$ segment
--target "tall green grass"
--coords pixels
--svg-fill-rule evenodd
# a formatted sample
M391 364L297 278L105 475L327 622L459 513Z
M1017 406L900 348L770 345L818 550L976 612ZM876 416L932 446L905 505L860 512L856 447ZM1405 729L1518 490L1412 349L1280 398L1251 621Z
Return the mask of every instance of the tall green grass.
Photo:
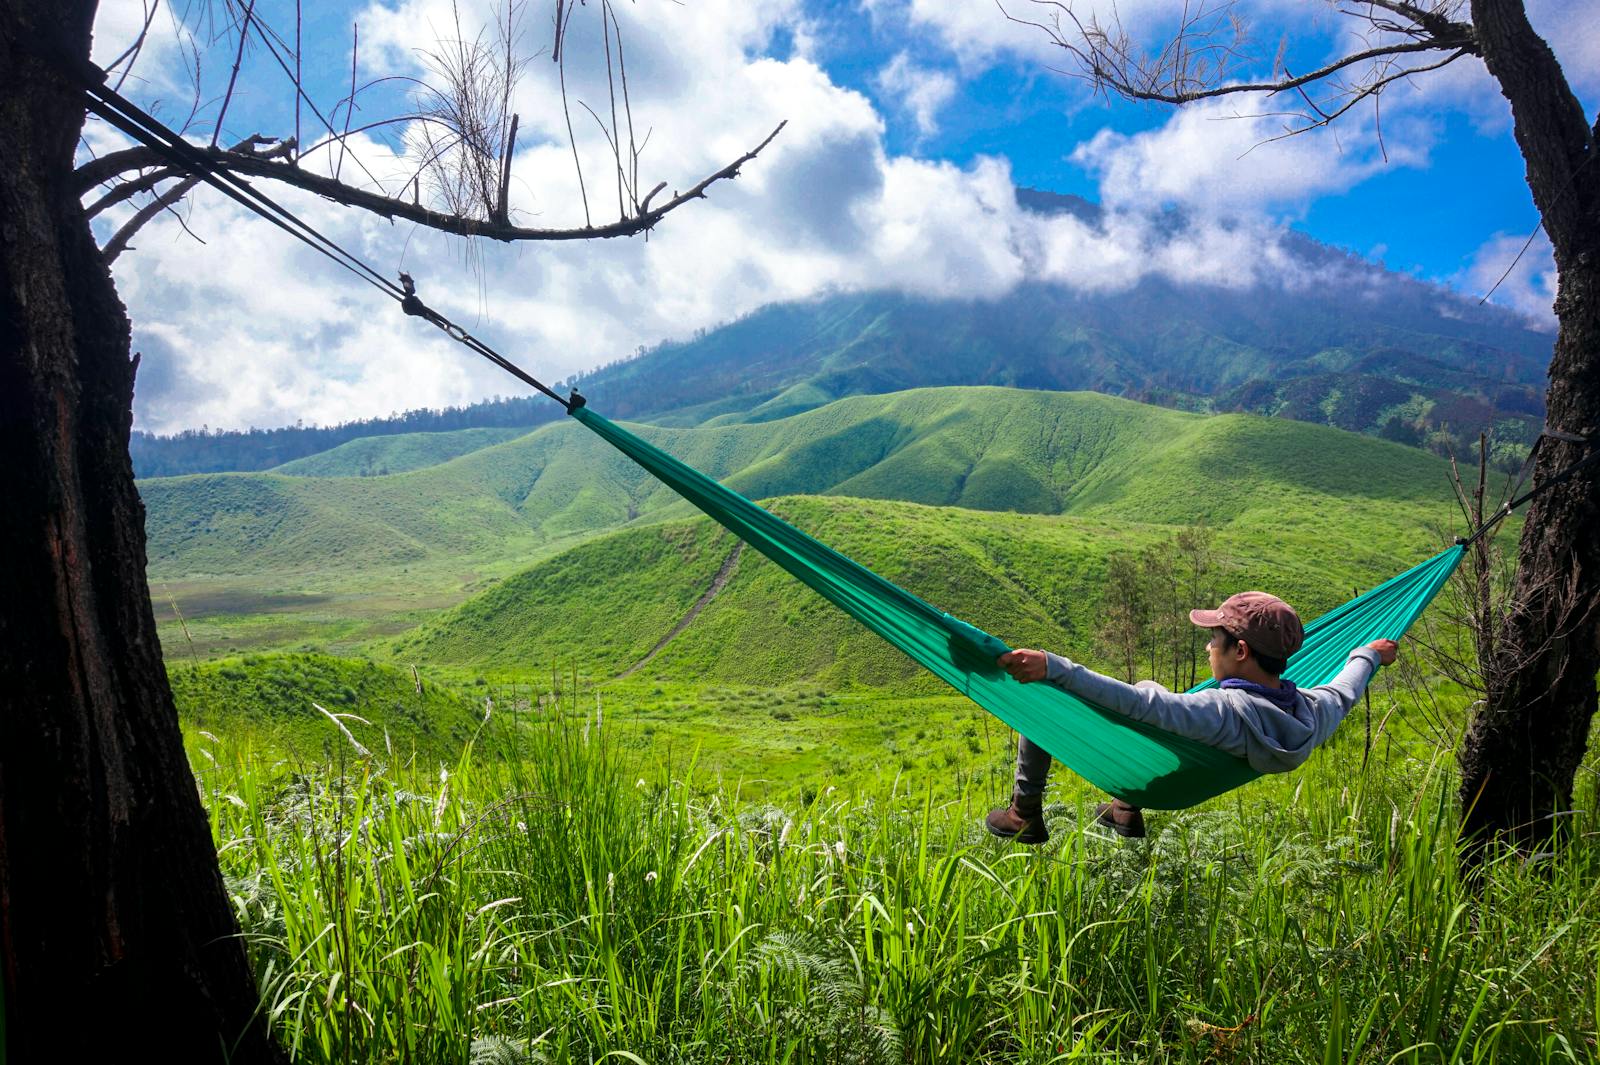
M513 723L495 717L452 764L400 768L371 758L298 766L223 740L194 736L198 777L274 1029L298 1060L312 1062L1006 1062L1095 1061L1440 1062L1594 1061L1599 1008L1600 824L1590 799L1569 821L1569 846L1531 863L1508 857L1493 865L1481 896L1467 891L1455 875L1453 783L1440 763L1363 761L1360 749L1321 755L1299 775L1268 781L1189 812L1154 815L1149 841L1119 841L1084 827L1087 805L1053 803L1051 843L1033 850L990 839L976 826L990 793L942 801L889 786L857 791L820 786L813 802L787 807L751 803L703 781L694 765L654 766L627 755L616 729L571 695Z

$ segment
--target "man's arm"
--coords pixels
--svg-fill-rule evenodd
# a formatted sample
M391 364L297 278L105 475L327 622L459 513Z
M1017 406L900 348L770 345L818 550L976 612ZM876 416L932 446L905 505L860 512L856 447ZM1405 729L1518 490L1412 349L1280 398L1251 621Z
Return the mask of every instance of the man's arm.
M1023 649L998 657L997 663L1023 684L1043 680L1090 702L1165 731L1196 740L1207 745L1235 752L1244 750L1243 727L1236 714L1228 711L1227 697L1216 689L1194 694L1174 693L1158 686L1134 686L1097 673L1064 657L1041 651Z
M1339 725L1374 677L1381 665L1390 664L1396 660L1398 644L1394 641L1382 640L1352 650L1345 666L1329 683L1303 690L1317 707L1318 715L1315 743L1320 745Z

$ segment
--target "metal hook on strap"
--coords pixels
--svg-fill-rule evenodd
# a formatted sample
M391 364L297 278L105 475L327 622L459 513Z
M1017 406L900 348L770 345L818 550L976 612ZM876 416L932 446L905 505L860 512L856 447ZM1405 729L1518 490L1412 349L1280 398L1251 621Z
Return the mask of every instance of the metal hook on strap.
M403 297L401 301L401 309L408 315L420 317L442 328L448 328L448 323L442 316L423 303L417 295L415 283L412 277L406 272L399 272L399 277L403 290Z

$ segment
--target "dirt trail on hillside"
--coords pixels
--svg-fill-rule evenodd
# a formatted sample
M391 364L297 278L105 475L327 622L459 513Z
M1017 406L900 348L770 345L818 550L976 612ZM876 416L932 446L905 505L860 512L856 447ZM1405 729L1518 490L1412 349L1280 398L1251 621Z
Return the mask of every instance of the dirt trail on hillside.
M694 620L697 616L726 586L736 568L745 544L739 541L714 576L708 588L666 635L640 660L619 675L614 679L624 679L638 672L657 656L662 650Z

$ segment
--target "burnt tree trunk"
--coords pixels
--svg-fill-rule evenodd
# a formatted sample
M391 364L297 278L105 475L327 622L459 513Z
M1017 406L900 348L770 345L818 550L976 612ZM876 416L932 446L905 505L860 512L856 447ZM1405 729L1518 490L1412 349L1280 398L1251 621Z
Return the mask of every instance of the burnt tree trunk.
M1494 649L1484 664L1487 700L1471 724L1458 755L1469 861L1482 856L1482 843L1497 838L1527 850L1545 849L1572 800L1574 781L1596 707L1596 674L1600 667L1600 494L1595 467L1536 499L1526 515L1510 609L1494 639ZM1560 283L1555 307L1560 329L1548 375L1547 420L1550 428L1587 437L1588 445L1545 439L1534 470L1535 487L1600 445L1600 166L1594 165L1597 137L1546 42L1534 32L1517 0L1473 0L1470 11L1484 61L1512 106L1515 136L1527 164L1527 180L1554 249Z
M211 834L184 753L146 586L143 516L128 453L135 362L129 358L129 324L72 190L73 149L84 118L82 99L47 56L61 51L87 58L94 0L0 0L0 796L0 970L4 992L6 1050L13 1061L124 1061L153 1054L162 1061L282 1061L257 1012L258 995L219 871Z

